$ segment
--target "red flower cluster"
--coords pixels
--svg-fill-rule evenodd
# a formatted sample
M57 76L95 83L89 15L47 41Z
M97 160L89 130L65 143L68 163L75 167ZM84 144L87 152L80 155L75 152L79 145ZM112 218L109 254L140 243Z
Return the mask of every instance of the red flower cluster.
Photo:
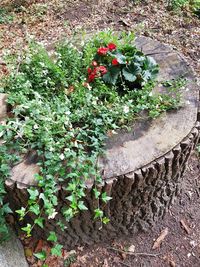
M92 68L89 68L87 69L88 73L88 81L89 83L94 81L94 79L103 75L107 73L107 68L105 66L101 66L95 65L95 66L92 70ZM94 62L98 63L95 61L92 62L95 63ZM94 65L93 63L92 65L94 66Z
M112 51L116 49L116 45L114 43L110 43L106 46L108 47L102 47L98 48L97 53L97 54L101 56L105 56L106 55L108 51Z
M92 61L91 65L92 66L87 69L88 75L88 81L89 83L94 81L95 78L100 77L107 73L108 71L106 67L106 66L99 65L97 61ZM101 47L97 49L97 54L100 56L106 56L107 52L110 51L116 50L117 46L113 43L109 43L106 47ZM117 65L119 64L116 58L115 57L112 61L112 65Z
M108 48L106 47L100 47L100 49L99 47L97 51L98 55L103 56L107 54L108 50Z

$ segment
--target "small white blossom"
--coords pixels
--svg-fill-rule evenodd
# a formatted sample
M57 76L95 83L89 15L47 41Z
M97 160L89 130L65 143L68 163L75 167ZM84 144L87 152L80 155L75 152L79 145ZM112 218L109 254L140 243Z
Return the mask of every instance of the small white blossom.
M123 113L128 113L129 111L129 107L128 106L124 106L123 111L125 112Z
M65 112L66 115L70 115L71 114L70 110L69 110Z
M54 210L56 209L54 209L51 215L48 216L48 219L54 219L55 217L55 216L59 213Z
M64 154L63 153L58 157L62 160L66 159L65 158Z
M34 129L38 129L39 127L36 123L33 127Z

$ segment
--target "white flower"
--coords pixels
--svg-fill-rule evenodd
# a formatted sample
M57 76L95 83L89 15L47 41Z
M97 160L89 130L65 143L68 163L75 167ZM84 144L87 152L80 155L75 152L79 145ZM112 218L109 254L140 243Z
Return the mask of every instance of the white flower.
M123 111L125 112L123 113L128 113L129 111L129 107L128 106L124 106Z
M150 91L149 96L152 96L154 94L151 92Z
M48 219L54 219L55 217L55 216L59 213L55 211L55 210L54 208L52 214L48 216Z
M66 159L65 158L64 154L63 153L58 157L62 160Z
M64 113L67 115L70 115L71 114L70 110L68 110Z
M36 123L33 127L34 129L38 129L39 127Z

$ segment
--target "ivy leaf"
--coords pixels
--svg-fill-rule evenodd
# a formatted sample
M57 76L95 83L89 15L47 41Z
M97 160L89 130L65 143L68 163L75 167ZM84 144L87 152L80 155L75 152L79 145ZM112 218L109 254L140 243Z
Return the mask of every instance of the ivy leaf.
M50 232L49 237L47 239L48 241L57 242L57 237L55 232L51 231Z
M29 199L34 201L38 198L37 197L39 194L38 190L35 188L30 188L32 189L27 189L27 190L29 193Z
M71 195L65 198L71 202L75 202L76 199L74 195Z
M74 183L69 183L67 188L65 189L68 191L75 191L76 189L76 184Z
M40 251L42 252L34 253L33 255L40 260L44 261L46 259L46 255L47 256L45 251Z
M25 231L27 235L27 237L30 237L31 236L31 232L32 228L31 224L27 224L27 226L26 227L22 227L21 230Z
M33 204L35 205L30 206L29 211L33 212L35 215L39 215L40 213L40 206L37 204Z
M61 230L62 231L63 231L67 228L63 222L62 221L58 221L57 224L60 228Z
M78 208L81 210L87 210L89 209L85 206L83 201L79 201L78 204Z
M94 219L101 218L103 217L103 211L99 209L96 209L94 210L95 214Z
M102 220L103 224L106 224L110 222L110 219L106 217L103 217Z
M27 210L23 207L22 206L20 210L16 210L15 212L20 215L20 220L24 220L23 219L25 215L26 211Z
M2 210L4 214L6 214L13 213L13 212L10 208L8 203L7 203L3 205Z
M98 199L101 193L95 188L94 187L93 191L95 195L95 198Z
M107 196L107 194L108 193L104 192L101 197L103 202L107 203L108 201L112 199L112 197Z
M51 254L54 256L62 256L62 250L63 246L59 244L56 244L51 250Z
M41 227L41 228L45 228L44 227L43 221L46 220L42 217L38 217L40 218L36 218L34 221L34 223Z
M103 78L104 82L110 84L115 85L118 79L120 72L120 68L117 66L112 66L108 68L108 72L104 75L103 74Z
M64 215L66 220L69 221L73 216L73 209L71 208L66 208L68 209L63 209L63 215Z

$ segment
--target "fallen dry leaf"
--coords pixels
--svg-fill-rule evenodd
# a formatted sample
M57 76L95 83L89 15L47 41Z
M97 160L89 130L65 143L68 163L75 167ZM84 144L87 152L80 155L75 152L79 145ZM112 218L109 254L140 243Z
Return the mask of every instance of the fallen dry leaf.
M24 252L26 257L30 257L34 254L33 253L32 249L28 248L25 248Z
M42 250L43 246L43 242L44 244L43 240L40 239L37 244L35 248L35 253L36 253Z

